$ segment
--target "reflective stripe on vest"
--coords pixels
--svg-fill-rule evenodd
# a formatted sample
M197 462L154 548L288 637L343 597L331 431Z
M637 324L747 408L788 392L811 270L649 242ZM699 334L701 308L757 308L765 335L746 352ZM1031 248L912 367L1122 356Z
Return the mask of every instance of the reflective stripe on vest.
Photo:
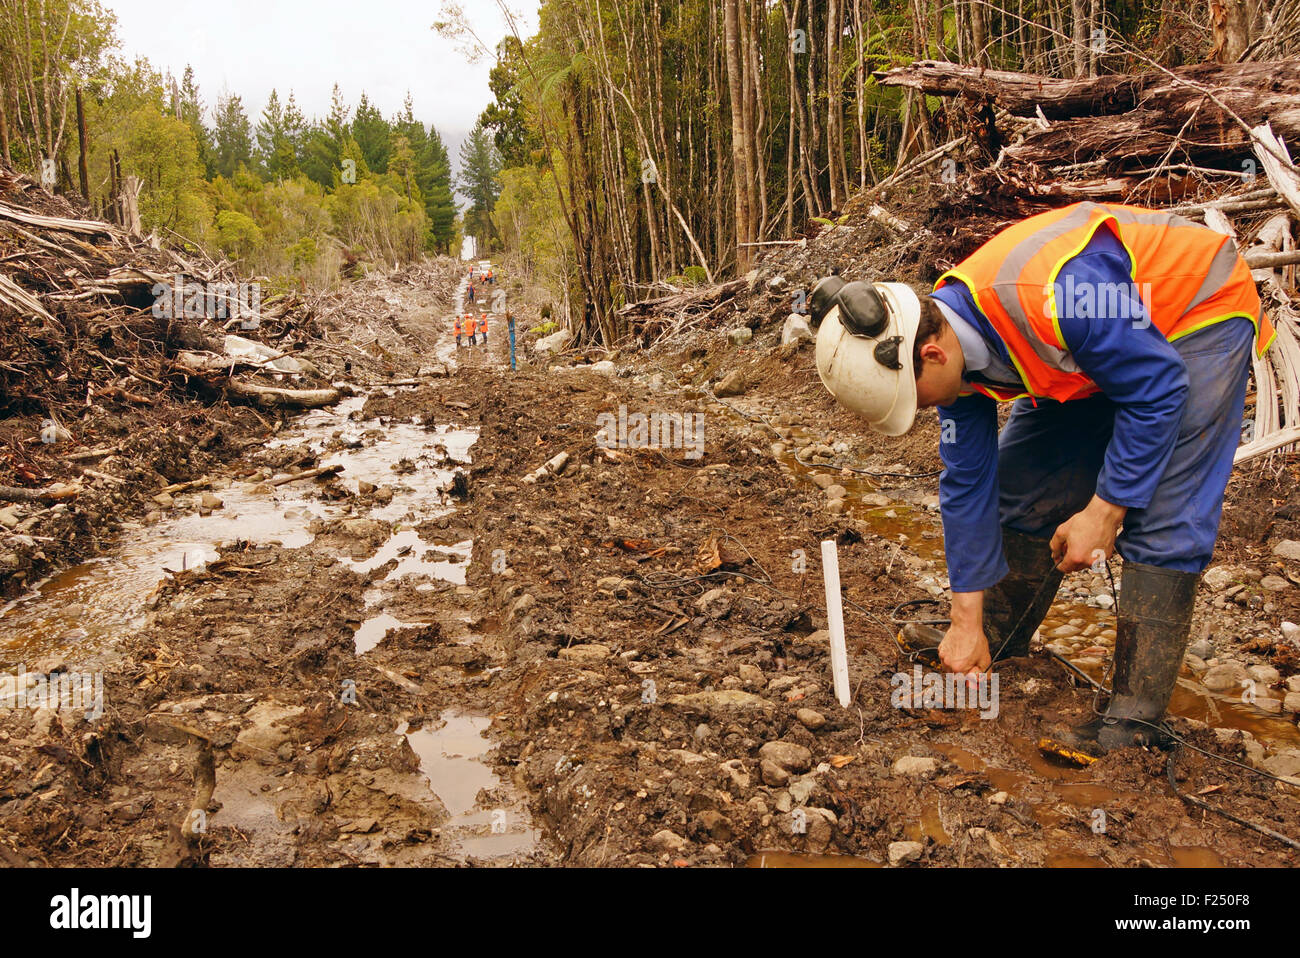
M1250 272L1230 238L1177 215L1136 207L1085 202L1038 214L1004 230L938 280L936 289L955 279L967 286L977 307L1001 337L1027 391L1005 390L967 382L970 389L1003 401L1025 396L1044 396L1063 401L1095 393L1099 388L1078 366L1068 350L1059 324L1058 293L1073 304L1072 290L1062 290L1057 278L1064 265L1087 246L1099 228L1109 228L1128 252L1132 285L1129 290L1090 290L1097 313L1105 316L1106 300L1116 306L1119 292L1140 298L1151 321L1171 342L1212 324L1236 317L1250 319L1256 328L1256 351L1261 357L1276 335L1263 310ZM1115 322L1133 322L1137 317L1112 316Z

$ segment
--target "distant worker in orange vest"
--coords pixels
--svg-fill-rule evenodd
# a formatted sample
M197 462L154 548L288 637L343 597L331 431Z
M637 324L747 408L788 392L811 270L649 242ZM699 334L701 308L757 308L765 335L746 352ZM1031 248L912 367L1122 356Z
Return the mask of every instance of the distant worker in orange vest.
M460 348L462 344L461 340L463 333L461 316L457 315L454 318L454 330L457 348Z
M468 288L468 302L472 305L475 301L475 289L472 281Z
M930 295L919 296L907 285L822 279L810 296L819 376L835 398L887 436L908 432L920 407L938 407L941 438L939 493L952 598L948 631L912 627L908 637L915 650L930 649L948 669L975 679L999 659L1025 655L1066 573L1101 565L1117 549L1123 559L1111 693L1104 714L1061 735L1067 745L1096 755L1130 745L1168 745L1164 717L1184 658L1198 585L1215 547L1225 489L1242 436L1244 401L1253 357L1263 356L1275 337L1247 265L1229 237L1169 212L1085 201L1036 215L1003 230L939 279ZM998 403L1014 402L999 435Z
M481 315L479 323L479 329L482 336L482 341L485 345L487 341L488 324L487 313Z

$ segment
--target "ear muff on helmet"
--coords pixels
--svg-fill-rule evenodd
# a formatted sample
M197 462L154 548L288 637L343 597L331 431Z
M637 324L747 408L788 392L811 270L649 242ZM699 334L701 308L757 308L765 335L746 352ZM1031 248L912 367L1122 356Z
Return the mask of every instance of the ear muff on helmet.
M839 291L835 301L839 308L840 321L846 330L853 335L869 338L875 338L885 331L889 322L887 308L880 294L872 283L856 281L844 285Z
M838 275L830 275L820 279L813 289L809 297L809 308L811 320L811 325L815 328L819 326L826 315L835 304L836 296L846 284Z

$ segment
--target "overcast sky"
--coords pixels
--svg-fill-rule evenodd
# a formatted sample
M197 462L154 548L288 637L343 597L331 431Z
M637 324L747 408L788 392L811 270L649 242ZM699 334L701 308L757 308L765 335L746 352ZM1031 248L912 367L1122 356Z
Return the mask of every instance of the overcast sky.
M278 90L283 103L291 88L303 113L309 118L328 113L333 83L339 82L347 105L354 109L363 90L387 118L400 111L407 90L411 93L417 118L438 127L456 164L456 148L491 98L487 83L491 59L485 56L472 65L456 45L431 29L442 0L229 0L219 3L184 0L100 0L117 17L123 57L145 56L157 69L180 76L187 63L193 66L205 105L210 109L222 91L240 95L251 121L256 124L272 87ZM494 0L463 0L464 8L478 36L493 48L508 30ZM518 25L525 38L536 30L536 10L528 10Z

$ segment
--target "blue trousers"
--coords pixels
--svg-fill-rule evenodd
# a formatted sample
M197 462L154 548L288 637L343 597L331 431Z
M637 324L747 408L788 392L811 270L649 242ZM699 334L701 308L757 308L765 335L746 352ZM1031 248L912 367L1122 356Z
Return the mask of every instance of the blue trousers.
M1123 559L1178 571L1201 572L1209 564L1217 536L1226 486L1242 435L1243 413L1254 338L1254 326L1245 319L1231 319L1200 330L1173 343L1187 367L1189 388L1174 452L1147 508L1128 510L1116 548ZM999 437L1000 517L1002 524L1034 536L1050 537L1060 524L1085 507L1093 495L1113 426L1115 404L1100 394L1064 403L1040 399L1036 407L1026 398L1018 399Z

